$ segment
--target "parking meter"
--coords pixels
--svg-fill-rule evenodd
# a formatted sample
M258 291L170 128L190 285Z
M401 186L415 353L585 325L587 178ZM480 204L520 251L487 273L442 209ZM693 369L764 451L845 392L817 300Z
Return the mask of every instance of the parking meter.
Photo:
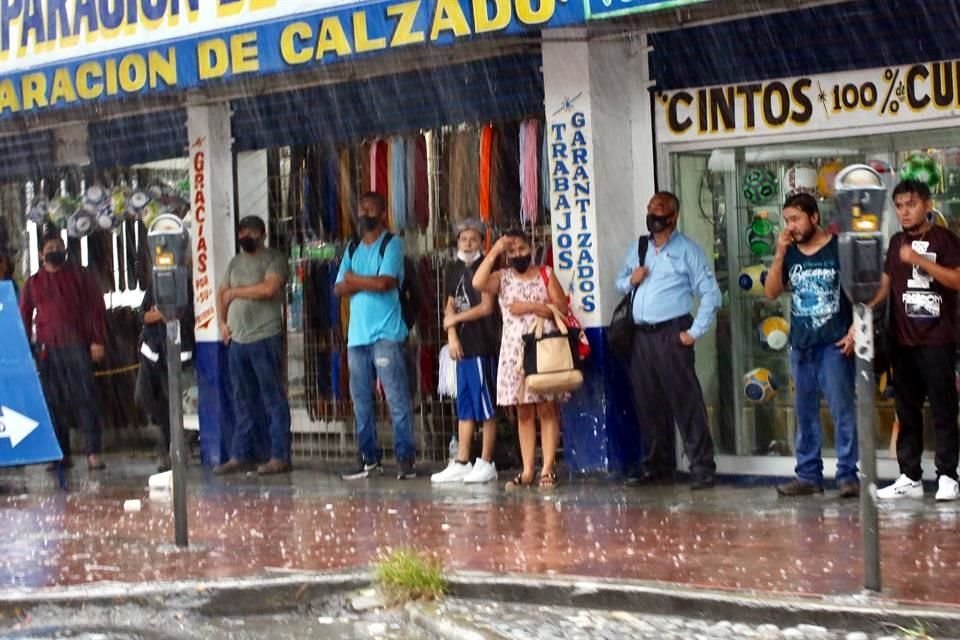
M189 237L181 219L173 214L163 214L156 219L149 229L147 239L153 258L153 290L157 308L167 321L180 318L188 307L193 302L189 295L189 282L191 270L187 265L187 256L189 248Z
M189 236L180 217L165 213L155 220L148 231L147 240L153 259L153 289L155 305L166 321L166 337L167 381L171 435L175 542L178 547L186 547L188 543L187 530L184 437L180 377L181 371L179 319L183 316L188 306L193 304L189 286L191 270L187 265L189 245Z
M840 219L841 234L839 241L841 280L844 291L854 303L857 415L858 437L861 464L860 475L861 522L864 553L864 585L869 591L879 592L881 588L878 517L876 499L876 460L874 436L874 349L873 310L866 305L880 289L883 275L883 237L881 232L884 212L887 202L887 190L879 173L868 165L851 165L840 171L835 178L835 199Z
M853 165L843 169L837 174L835 184L835 199L840 217L839 224L842 231L840 238L841 279L844 290L854 303L865 303L872 299L880 287L883 271L883 254L882 219L887 197L887 190L879 173L867 165Z

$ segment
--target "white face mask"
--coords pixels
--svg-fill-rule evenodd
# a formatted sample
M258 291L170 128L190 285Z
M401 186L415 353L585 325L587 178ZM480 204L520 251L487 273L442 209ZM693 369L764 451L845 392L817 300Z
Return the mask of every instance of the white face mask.
M462 251L458 251L457 257L466 264L469 265L476 261L480 257L480 252L476 251L471 253L467 253Z

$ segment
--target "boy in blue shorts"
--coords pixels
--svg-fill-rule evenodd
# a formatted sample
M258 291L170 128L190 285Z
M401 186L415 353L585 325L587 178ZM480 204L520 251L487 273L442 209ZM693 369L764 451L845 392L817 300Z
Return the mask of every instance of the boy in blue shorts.
M473 217L456 224L458 259L448 269L445 285L446 298L444 327L447 331L449 351L457 363L457 405L459 444L457 456L446 469L431 476L432 483L486 483L497 479L496 467L492 461L496 436L495 408L496 368L499 352L499 322L494 313L495 301L492 296L475 290L472 285L473 271L483 258L481 251L485 230L483 223ZM470 459L470 447L476 423L483 423L483 444L481 457L471 464Z

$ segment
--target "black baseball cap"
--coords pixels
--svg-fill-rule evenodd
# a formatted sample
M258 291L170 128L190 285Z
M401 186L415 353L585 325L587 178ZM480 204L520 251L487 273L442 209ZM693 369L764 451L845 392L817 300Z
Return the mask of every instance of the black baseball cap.
M241 219L238 225L238 229L246 229L254 231L258 231L262 234L266 234L266 228L263 219L255 215L248 215Z

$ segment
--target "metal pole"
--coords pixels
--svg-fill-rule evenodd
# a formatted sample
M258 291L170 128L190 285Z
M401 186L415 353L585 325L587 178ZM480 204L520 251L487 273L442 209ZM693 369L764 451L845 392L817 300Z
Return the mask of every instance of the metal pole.
M881 575L879 541L879 525L876 492L876 461L874 425L875 395L874 370L873 364L874 352L873 311L864 304L857 304L854 311L857 330L855 347L856 355L856 382L858 439L860 456L860 513L864 567L864 586L868 591L881 592Z
M186 459L184 453L184 434L180 382L181 366L181 354L179 336L179 319L166 322L167 346L168 392L170 424L173 490L173 503L176 547L188 547L188 535L186 503Z

